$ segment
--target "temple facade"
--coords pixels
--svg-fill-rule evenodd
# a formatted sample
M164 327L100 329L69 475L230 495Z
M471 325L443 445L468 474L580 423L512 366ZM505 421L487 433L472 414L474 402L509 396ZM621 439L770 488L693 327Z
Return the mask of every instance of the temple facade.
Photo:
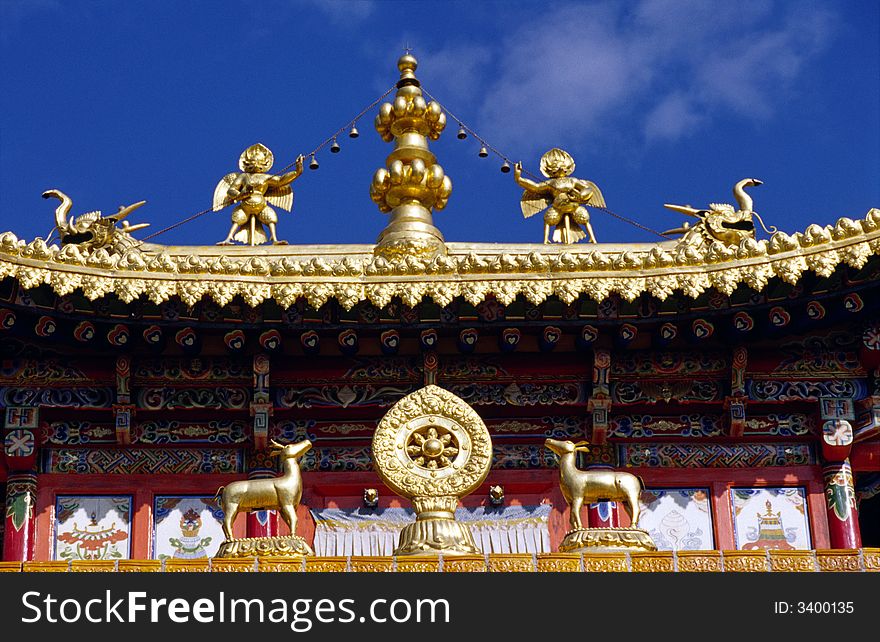
M57 243L0 234L0 385L4 442L0 486L7 505L0 537L5 570L60 568L158 569L224 567L214 558L224 538L218 488L237 480L270 478L282 473L268 446L309 440L314 445L300 460L303 488L296 531L316 552L303 563L325 570L377 570L417 564L440 570L436 557L395 558L398 533L414 519L412 505L382 483L371 448L376 427L397 401L431 384L450 392L479 414L491 437L491 467L484 481L459 503L454 516L469 528L482 555L443 559L446 570L880 570L880 210L758 240L750 203L690 212L697 222L659 243L580 243L586 210L602 198L595 185L569 187L563 156L548 156L544 183L521 179L524 215L545 209L546 244L446 243L430 216L448 200L452 184L427 146L446 125L442 108L422 98L413 57L402 57L396 97L379 111L375 128L395 148L373 179L370 195L390 222L375 244L349 246L261 244L275 237L274 207L290 209L293 174L270 175L271 152L250 148L242 156L241 173L224 178L215 193L215 209L233 207L230 238L244 245L166 246L136 240L135 205L109 217L94 213L70 219L72 201L58 191ZM590 444L576 455L578 469L629 471L642 479L639 523L659 549L655 553L559 554L571 517L560 487L559 457L544 445L547 438ZM240 514L232 527L236 538L284 535L287 528L274 509ZM584 525L627 528L630 518L619 502L602 497L583 508ZM559 190L585 189L579 209L568 207ZM426 448L416 464L432 471L445 463Z

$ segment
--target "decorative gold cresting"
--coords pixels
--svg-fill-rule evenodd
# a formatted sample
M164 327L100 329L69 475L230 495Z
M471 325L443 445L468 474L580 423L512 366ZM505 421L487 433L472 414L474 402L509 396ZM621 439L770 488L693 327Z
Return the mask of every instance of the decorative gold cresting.
M840 218L834 225L813 226L792 235L777 230L769 239L746 238L733 247L716 239L692 246L685 237L660 243L635 243L612 246L448 243L447 254L431 258L400 256L393 260L373 255L373 246L321 246L260 248L259 254L233 253L227 248L196 246L172 247L138 242L130 249L98 247L66 239L61 247L40 237L27 242L11 232L0 233L0 278L13 278L28 290L45 284L61 297L79 290L91 301L113 293L126 304L142 296L158 305L176 296L189 306L207 297L223 307L239 296L251 307L271 300L286 308L304 297L316 310L333 298L347 311L366 300L381 308L397 297L411 307L428 298L442 307L460 297L475 306L491 297L506 306L520 296L537 306L553 295L568 305L582 295L598 302L615 293L630 303L645 292L664 301L677 291L694 300L710 289L729 295L741 284L761 292L774 277L795 286L808 271L827 278L842 264L861 270L872 257L880 255L880 209L874 208L861 219Z
M375 120L375 128L385 142L395 141L395 147L386 160L386 167L375 171L370 190L371 197L382 212L390 212L390 221L377 240L375 254L390 259L408 255L429 258L446 253L443 235L433 224L432 209L440 210L445 207L452 190L452 183L428 147L428 138L437 141L446 124L446 116L437 102L426 103L418 79L414 76L418 61L408 52L398 60L400 79L397 84L398 91L393 103L383 103Z
M466 402L452 393L435 385L428 385L398 401L382 419L374 434L372 446L373 460L383 482L397 494L412 499L417 519L401 531L394 555L480 554L467 526L455 520L454 513L460 498L474 491L486 478L491 467L492 449L490 436L482 419Z

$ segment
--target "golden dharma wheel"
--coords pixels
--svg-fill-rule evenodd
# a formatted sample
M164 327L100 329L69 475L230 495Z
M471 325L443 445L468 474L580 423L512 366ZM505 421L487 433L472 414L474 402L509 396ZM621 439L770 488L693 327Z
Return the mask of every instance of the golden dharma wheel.
M429 385L405 397L396 403L382 419L374 435L372 446L373 459L380 477L391 490L404 497L462 497L472 492L484 481L490 471L492 452L491 441L488 430L479 415L465 402L454 394L435 385Z

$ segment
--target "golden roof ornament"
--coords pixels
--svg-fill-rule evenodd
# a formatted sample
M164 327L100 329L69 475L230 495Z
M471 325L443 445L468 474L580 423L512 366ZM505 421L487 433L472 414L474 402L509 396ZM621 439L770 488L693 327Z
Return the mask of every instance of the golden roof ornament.
M398 61L400 77L394 102L382 104L375 120L375 128L385 142L395 141L395 147L386 160L386 167L376 170L369 193L381 212L390 212L390 221L378 238L375 250L376 255L392 258L409 255L430 259L446 251L443 236L433 223L432 210L440 210L445 207L452 190L452 183L428 147L428 139L437 140L446 125L446 116L437 102L426 103L418 80L415 76L418 60L407 52Z
M267 174L274 162L274 156L269 148L259 142L245 149L239 160L240 173L230 173L223 177L215 189L213 200L214 212L236 203L231 215L232 225L227 237L217 245L231 245L235 241L252 246L263 244L270 240L275 244L287 244L277 238L276 227L279 218L270 204L290 212L293 205L293 192L290 185L303 171L303 156L297 158L294 171L278 176Z
M732 246L738 246L742 240L755 239L755 227L753 219L757 218L764 230L771 235L778 230L773 226L768 230L760 216L754 211L752 198L744 188L763 185L762 181L754 178L744 178L735 184L733 191L739 209L727 203L712 203L705 209L695 208L689 205L664 204L664 207L700 219L692 226L685 222L681 227L666 231L663 235L682 234L678 246L706 246L716 241Z
M106 250L109 254L120 254L137 249L140 243L131 236L132 232L149 227L149 222L132 225L125 219L135 210L144 205L147 201L140 201L127 206L120 206L116 214L103 216L101 211L88 212L75 217L68 216L72 206L72 201L69 196L57 189L50 189L42 194L43 198L57 198L60 202L55 212L55 229L59 235L63 246L74 245L87 253L102 249Z
M483 421L472 407L453 393L435 385L428 385L399 400L383 417L374 434L372 445L373 461L380 478L395 493L412 500L417 520L405 526L400 533L395 556L481 554L466 524L456 521L455 512L461 498L471 493L483 483L491 469L492 449L491 438Z
M544 244L551 243L551 227L555 228L552 234L552 241L567 244L575 243L587 237L592 244L597 242L591 226L589 214L584 204L602 208L606 206L603 195L597 186L590 181L572 177L575 167L574 159L564 150L554 147L543 155L540 162L541 173L549 180L538 183L522 177L522 163L517 163L514 168L514 178L517 184L525 189L521 199L521 209L524 217L528 218L544 210Z

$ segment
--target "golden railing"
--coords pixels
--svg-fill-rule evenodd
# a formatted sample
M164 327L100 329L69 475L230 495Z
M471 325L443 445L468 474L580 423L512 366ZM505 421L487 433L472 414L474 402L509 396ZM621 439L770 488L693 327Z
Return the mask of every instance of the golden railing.
M218 558L194 560L128 560L0 562L0 572L876 572L880 571L880 548L786 551L696 551L639 553L543 554L491 554L479 556L415 557L367 556L290 558L278 557L231 559Z

